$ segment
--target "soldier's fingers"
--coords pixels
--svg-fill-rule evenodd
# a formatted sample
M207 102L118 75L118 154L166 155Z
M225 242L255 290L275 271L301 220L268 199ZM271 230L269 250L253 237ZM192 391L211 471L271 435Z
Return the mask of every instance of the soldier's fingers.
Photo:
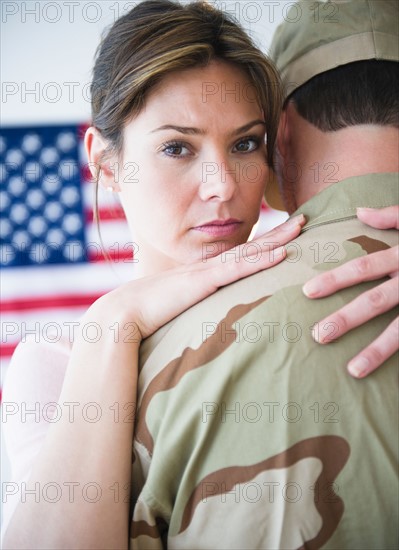
M399 317L397 317L378 338L351 360L348 364L348 372L356 378L363 378L365 377L380 366L399 349Z

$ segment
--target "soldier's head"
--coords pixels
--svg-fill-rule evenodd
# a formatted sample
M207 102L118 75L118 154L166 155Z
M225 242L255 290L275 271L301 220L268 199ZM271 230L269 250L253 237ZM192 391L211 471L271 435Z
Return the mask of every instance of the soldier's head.
M398 19L399 9L397 0L343 0L307 2L302 0L293 5L284 22L276 31L271 48L271 55L280 71L283 82L285 97L284 110L279 129L277 170L281 194L285 204L281 203L276 182L266 191L267 199L272 206L283 207L291 211L325 187L352 175L360 175L372 171L386 172L395 171L394 158L381 158L376 168L366 162L359 162L353 137L356 130L373 142L381 137L377 130L389 130L383 135L388 138L387 152L396 147L399 123L399 77L398 73L399 49ZM341 148L337 146L338 140L349 154L353 147L354 154L352 167L343 157ZM321 155L321 165L314 156L316 152ZM329 148L330 160L325 149ZM307 159L311 164L306 167Z

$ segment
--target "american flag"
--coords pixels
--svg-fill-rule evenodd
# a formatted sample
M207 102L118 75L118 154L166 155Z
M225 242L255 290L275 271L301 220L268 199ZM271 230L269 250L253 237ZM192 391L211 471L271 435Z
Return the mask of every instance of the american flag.
M99 212L103 242L108 260L104 255L93 216L94 189L83 148L84 124L3 129L0 136L0 201L1 219L0 223L1 306L1 374L3 379L12 354L18 342L28 334L34 334L37 339L46 338L50 329L77 320L93 301L106 292L133 277L133 245L123 212L117 199L104 191L99 193Z

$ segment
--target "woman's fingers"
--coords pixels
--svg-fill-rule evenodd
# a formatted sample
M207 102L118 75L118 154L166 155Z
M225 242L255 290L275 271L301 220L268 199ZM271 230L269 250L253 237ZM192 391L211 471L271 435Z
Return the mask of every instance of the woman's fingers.
M376 369L385 361L398 350L399 330L399 317L397 317L380 336L350 361L348 365L348 370L351 375L357 378L363 378L365 377Z
M374 280L388 276L393 279L384 282L359 296L354 300L315 325L313 336L316 341L323 344L333 341L352 329L397 306L399 299L398 273L399 265L399 245L391 248L354 259L330 271L320 274L306 283L303 288L304 294L310 298L320 298L330 295L339 290L362 282ZM359 378L364 377L374 370L399 349L398 322L398 317L378 338L349 362L348 371L355 377ZM370 226L381 229L399 229L399 205L380 209L358 208L357 213L359 219Z
M306 219L303 214L289 219L288 220L264 234L254 241L255 242L259 241L272 243L277 242L277 246L281 246L282 244L286 244L292 237L288 236L294 233L299 234L300 228L304 226L306 222Z
M364 223L373 227L380 229L387 229L394 228L399 229L399 205L394 205L396 206L392 206L379 209L365 208L357 208L357 217Z
M252 256L257 254L261 251L273 250L286 244L299 235L300 231L306 221L305 216L301 215L287 221L268 232L253 240L238 246L223 253L218 257L222 258L226 255L232 256L235 252L240 253L240 256Z
M331 342L351 330L361 325L396 306L399 302L399 286L397 273L396 276L365 292L336 312L330 315L315 325L313 336L316 341L322 344ZM377 368L399 349L399 318L396 318L378 338L349 362L348 370L351 375L357 378L365 377ZM329 281L330 290L336 285L336 290L347 286L348 278L344 284L338 278L338 282ZM384 275L383 271L391 269L385 265L379 275ZM316 296L324 296L332 292L322 292ZM356 272L352 284L358 282ZM378 278L378 268L373 273ZM365 277L361 281L370 279ZM370 258L371 255L363 258ZM377 255L382 253L374 253Z
M278 264L286 257L286 251L284 247L270 250L269 248L260 250L252 255L243 255L235 261L231 260L223 264L216 265L212 272L209 273L209 281L214 287L214 291L219 288L245 277Z
M213 269L210 280L219 288L246 276L268 268L281 262L286 256L286 251L283 245L289 242L299 234L302 226L305 222L305 217L302 215L290 220L280 226L254 240L229 250L209 260L208 268Z
M359 296L354 300L318 323L315 327L313 334L315 340L320 343L328 343L377 316L397 306L399 299L398 270L399 266L399 245L389 249L360 257L346 263L328 272L320 274L306 283L303 288L304 294L310 298L319 298L330 295L339 290L366 281L374 280L387 276L391 277L391 281L386 281ZM396 318L380 336L349 362L348 370L353 377L360 378L364 377L374 370L399 349L398 326L399 318ZM381 229L399 229L399 205L380 209L358 208L357 213L359 219L370 226Z
M183 311L215 292L219 288L279 263L286 257L286 251L283 245L293 239L300 233L301 227L305 222L305 218L301 216L295 220L291 220L279 227L255 240L228 250L216 256L204 259L198 263L180 266L151 277L132 282L136 303L132 309L136 312L132 316L137 322L143 337L147 337L160 327ZM142 296L146 296L146 300L143 304Z
M340 309L322 320L315 325L313 336L316 341L323 344L328 343L340 337L352 329L361 325L379 315L395 307L399 301L399 291L398 278L393 278L360 295ZM398 346L398 341L395 345Z
M225 261L219 255L207 261L205 265L202 263L183 266L163 272L159 275L146 279L131 282L131 297L134 297L134 303L131 307L131 316L137 324L142 337L146 338L163 325L190 307L213 293L220 288L235 281L272 266L283 260L286 255L285 247L281 247L272 251L265 249L252 255L233 254L225 256ZM128 304L129 296L125 296Z
M308 298L319 298L330 295L339 290L356 284L362 282L378 279L390 275L397 274L399 266L399 245L389 249L377 252L354 259L330 271L321 274L309 280L303 287L303 291Z

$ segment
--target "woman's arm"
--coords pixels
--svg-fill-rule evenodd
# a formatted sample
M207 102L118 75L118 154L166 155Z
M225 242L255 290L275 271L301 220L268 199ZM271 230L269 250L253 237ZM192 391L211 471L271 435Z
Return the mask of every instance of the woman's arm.
M361 282L373 280L388 276L392 278L362 294L344 307L319 322L320 327L327 323L334 323L338 330L334 335L334 339L341 336L352 329L397 306L399 302L399 281L398 277L399 263L399 245L386 250L377 252L355 259L328 272L316 276L304 285L304 292L308 298L319 298L327 296L341 289ZM348 365L348 370L351 375L357 378L365 377L378 367L399 349L399 318L397 317L380 336L350 361ZM373 227L381 229L399 228L399 205L380 209L358 208L358 217L361 221ZM329 343L329 339L320 339L316 340L322 344ZM315 331L314 336L321 335L324 331Z
M26 484L26 490L20 489L22 497L12 517L4 538L4 548L127 548L128 514L128 502L123 501L128 492L124 489L130 481L130 465L133 422L124 422L126 414L119 421L115 421L115 405L120 406L122 411L125 403L135 401L137 357L138 343L114 342L114 333L108 328L112 323L104 318L100 304L96 304L85 314L76 333L77 337L67 369L63 387L58 402L62 412L58 421L50 425L41 449L33 464L30 477ZM101 338L95 344L84 340L83 334L93 336L94 327L101 328ZM119 499L114 499L116 491L111 488L119 487ZM27 492L25 503L22 495ZM114 317L115 322L122 317ZM93 328L90 334L89 323ZM109 308L110 315L115 313Z
M178 314L223 286L280 262L286 255L285 249L279 247L298 235L304 221L303 217L280 227L256 240L258 247L239 246L228 254L215 257L205 261L163 272L159 275L130 282L102 297L90 307L81 321L73 346L58 404L63 412L59 421L50 425L41 449L32 466L27 488L39 487L39 499L27 497L25 502L19 502L9 524L4 540L4 549L45 548L86 549L127 549L129 528L129 491L134 420L132 413L136 397L139 342ZM50 501L57 497L55 490L59 487L61 491L59 500Z

